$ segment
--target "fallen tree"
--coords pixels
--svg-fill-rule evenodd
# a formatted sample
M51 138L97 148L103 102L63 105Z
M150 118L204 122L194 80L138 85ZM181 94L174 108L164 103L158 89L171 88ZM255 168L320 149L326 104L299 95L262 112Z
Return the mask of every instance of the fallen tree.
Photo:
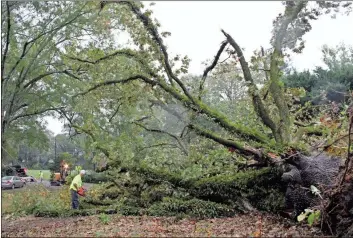
M316 19L324 10L340 8L341 3L318 3L317 7L310 7L307 2L285 2L285 14L280 14L274 22L274 28L271 51L268 56L263 53L261 58L264 75L267 79L262 91L257 87L252 74L252 70L244 57L242 49L230 34L222 30L225 39L211 65L207 67L200 83L199 92L192 93L178 75L177 70L173 70L174 61L170 59L165 45L158 31L158 24L152 20L148 11L144 12L140 3L124 1L108 2L112 7L125 12L123 18L119 18L140 50L123 49L93 60L88 60L70 56L70 60L82 63L83 67L94 67L103 62L119 57L134 65L135 70L125 72L117 79L89 84L87 90L78 93L74 99L83 97L113 85L133 85L136 89L149 86L153 92L160 94L158 103L161 107L168 101L176 100L189 110L190 117L185 121L181 115L180 121L187 123L186 127L198 135L211 140L230 149L246 160L255 160L255 168L266 167L261 169L247 169L229 176L219 175L203 178L185 180L182 176L178 176L165 170L157 171L140 163L135 164L127 167L127 171L135 174L135 180L125 185L117 183L117 171L122 167L122 161L113 149L98 141L99 125L91 119L89 126L79 120L75 121L65 115L77 132L82 132L90 135L96 147L102 151L109 160L107 170L113 172L111 188L127 187L128 193L138 200L136 204L143 207L142 194L148 188L165 183L170 184L173 189L183 189L183 193L194 198L231 205L236 210L251 210L253 206L262 209L275 211L283 205L285 190L279 178L283 172L282 165L293 164L296 159L302 160L313 155L309 147L299 143L304 134L322 135L320 127L313 128L300 122L295 122L289 108L284 87L281 81L282 68L285 57L285 51L289 49L299 53L304 47L302 36L311 29L310 20ZM203 90L209 72L217 65L220 55L228 43L232 48L231 53L239 62L243 80L246 81L248 94L255 112L267 133L245 125L241 122L229 120L226 115L212 108L203 101ZM222 134L208 128L196 121L202 117L206 117L217 126L228 133L232 138L228 139ZM108 199L107 204L113 204L114 199L124 197L126 191L118 190L109 195L108 191L96 200ZM139 126L150 132L162 132L161 130L151 129L139 122ZM181 69L187 68L188 60L184 59ZM343 192L335 194L337 201L341 199ZM298 126L306 129L298 131ZM349 170L349 163L344 166ZM170 137L177 138L169 132ZM101 5L103 10L106 3ZM131 20L125 22L126 17ZM157 185L151 182L158 181ZM324 221L329 218L323 217ZM350 5L341 4L346 7Z

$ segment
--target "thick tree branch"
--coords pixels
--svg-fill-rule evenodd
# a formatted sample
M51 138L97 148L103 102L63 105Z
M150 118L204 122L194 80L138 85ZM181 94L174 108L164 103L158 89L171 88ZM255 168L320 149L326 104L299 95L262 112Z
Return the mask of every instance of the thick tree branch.
M261 99L260 94L253 80L248 64L245 59L242 51L238 44L235 41L230 35L223 30L221 30L227 39L227 40L232 46L236 52L240 63L241 65L245 81L249 84L249 93L252 99L253 105L257 114L262 120L264 124L272 130L273 134L275 134L276 129L276 125L270 117L268 112L263 103Z
M28 44L28 42L24 42L26 43L24 44L22 52L19 58L11 69L9 73L6 77L6 79L9 79L12 74L19 64L24 57L28 52L29 51L26 51Z
M242 145L242 144L235 141L222 138L222 137L200 127L193 124L189 124L189 128L193 130L198 134L202 136L212 140L227 147L231 147L235 149L238 154L246 156L251 156L257 161L261 163L276 163L280 161L280 158L272 158L263 153L259 150L251 147L249 146Z
M258 69L264 71L265 73L266 82L269 82L270 78L269 79L269 74L267 74L271 71L268 68L267 62L266 61L264 48L261 45L261 54L263 58L263 65L264 69ZM266 100L267 96L268 96L269 90L267 89L264 95L263 100Z
M83 96L94 90L98 89L98 88L110 85L120 84L128 83L128 82L136 80L141 79L146 82L152 85L156 85L157 83L157 82L150 79L145 76L141 75L134 75L136 76L132 76L125 79L117 80L113 80L107 81L100 83L97 84L85 91L77 94L72 97L74 98L78 96Z
M288 25L295 19L307 3L304 1L299 1L287 6L285 11L284 18L281 23L278 30L275 35L273 44L274 48L273 52L271 56L270 71L270 83L269 90L272 96L279 113L279 119L280 123L275 134L277 142L284 143L288 143L290 139L290 125L291 127L290 116L288 106L285 100L283 89L280 82L280 68L281 62L283 58L282 51L284 37L286 36Z
M3 54L1 65L1 82L5 81L4 80L4 69L7 55L10 42L9 38L10 36L11 24L10 11L9 2L7 1L6 0L7 17L7 28L6 37L5 48Z
M214 60L211 65L206 68L204 72L200 83L199 90L199 100L201 100L201 96L203 89L205 81L209 72L216 66L221 55L225 48L228 43L229 42L225 41L221 44L220 48L217 53L214 59Z
M10 118L13 114L15 101L17 95L20 91L20 83L19 80L16 84L14 92L12 93L10 102L9 107L5 108L5 110L1 110L4 111L6 110L7 113L6 114L4 117L4 123L5 121L4 128L1 130L5 131L6 127L5 128L5 124L8 125L10 124Z
M284 18L281 23L279 28L275 35L273 46L274 46L275 50L280 51L282 50L282 46L284 38L286 35L287 30L288 26L292 21L296 19L301 10L304 8L307 3L308 2L303 1L299 1L292 4L296 5L294 6L288 6L287 4L285 11Z
M50 75L55 74L63 73L66 71L55 71L51 72L48 72L38 76L32 79L22 87L26 88L31 87L37 82L43 78L44 78Z
M93 61L85 59L83 59L71 56L66 56L67 58L78 61L84 63L93 64L97 64L101 62L102 61L109 59L118 55L123 55L132 58L138 58L136 54L132 51L128 49L124 49L122 50L118 50L110 54L104 56Z
M14 121L20 118L33 116L37 115L42 114L49 111L56 111L65 107L58 107L56 108L47 108L42 110L36 111L31 113L21 114L9 120L9 123Z
M270 70L268 69L257 68L257 70L266 72L270 72ZM267 80L267 75L266 78Z
M65 56L70 59L78 61L82 63L95 64L97 64L105 60L111 59L113 57L121 55L121 56L125 56L129 58L133 59L140 63L141 66L145 69L147 73L153 77L157 78L158 77L151 69L147 64L143 58L135 52L129 49L120 49L122 50L118 50L110 54L104 56L93 61L87 59L83 59L71 56Z

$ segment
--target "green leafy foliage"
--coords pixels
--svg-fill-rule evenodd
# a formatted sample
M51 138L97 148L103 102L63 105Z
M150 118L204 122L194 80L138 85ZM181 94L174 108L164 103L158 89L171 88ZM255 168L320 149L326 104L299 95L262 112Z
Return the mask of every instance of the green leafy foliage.
M311 227L316 221L319 221L320 217L320 211L318 210L319 211L315 211L315 212L310 214L308 218L308 223Z
M312 72L308 71L298 72L295 70L283 78L285 85L290 88L296 88L303 87L308 93L306 100L313 100L316 104L324 99L324 97L320 98L323 90L325 92L325 96L328 100L332 100L337 102L341 102L343 98L342 95L348 92L349 89L353 89L352 79L353 71L353 62L350 56L353 52L353 48L342 44L336 47L329 47L326 45L322 47L323 59L327 69L320 67L316 67ZM341 96L338 92L341 92Z
M278 171L267 168L265 169L248 171L244 172L239 172L233 175L222 175L201 179L194 184L192 194L197 197L220 202L237 202L237 199L242 198L246 198L254 206L263 210L275 211L279 209L283 206L284 196L282 185L280 184Z
M6 192L2 193L3 206L2 207L2 213L6 214L23 215L36 214L42 211L55 211L55 214L59 214L59 210L68 210L70 207L70 196L68 187L53 191L50 191L42 185L38 185L28 186L24 188L24 191L12 193L8 193Z
M110 221L110 217L107 215L103 213L102 212L99 216L99 218L103 225L104 224L105 225L109 223Z
M67 46L78 45L81 37L90 35L90 40L103 39L107 40L111 39L101 26L103 21L95 19L97 10L92 4L73 2L42 2L8 3L3 2L1 6L5 9L2 20L2 27L4 34L1 35L2 43L2 63L1 68L2 92L1 96L2 104L2 132L2 148L6 151L10 151L14 144L21 142L29 146L40 148L48 148L48 138L44 135L45 125L44 116L55 116L54 112L66 106L70 97L69 95L77 85L79 71L78 67L66 65L63 55ZM4 159L11 160L10 152ZM24 18L23 12L27 13Z
M320 220L321 214L320 210L312 211L314 210L309 209L305 209L305 212L302 212L297 218L298 221L300 222L306 219L309 225L310 226L311 226L316 222Z
M183 200L172 198L165 197L161 202L153 205L147 210L147 214L153 216L174 216L184 214L182 215L193 217L201 218L201 219L217 217L232 216L236 213L234 209L230 206L225 205L213 202L196 199L187 200Z
M109 181L109 180L108 176L104 173L97 173L89 171L91 172L87 173L86 173L83 179L84 182L91 183L101 183Z

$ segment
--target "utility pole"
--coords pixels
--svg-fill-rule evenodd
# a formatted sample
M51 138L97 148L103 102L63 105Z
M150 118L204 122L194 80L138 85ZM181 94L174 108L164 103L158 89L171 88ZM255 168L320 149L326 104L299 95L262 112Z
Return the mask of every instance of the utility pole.
M55 145L54 152L55 150L54 163L56 160L56 136L54 137L55 139Z

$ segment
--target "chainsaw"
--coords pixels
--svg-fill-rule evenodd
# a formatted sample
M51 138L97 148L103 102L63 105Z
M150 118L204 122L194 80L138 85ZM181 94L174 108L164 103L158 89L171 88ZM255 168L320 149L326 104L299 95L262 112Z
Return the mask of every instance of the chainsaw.
M83 186L79 188L77 192L78 194L79 195L84 197L86 195L85 192L87 191Z

